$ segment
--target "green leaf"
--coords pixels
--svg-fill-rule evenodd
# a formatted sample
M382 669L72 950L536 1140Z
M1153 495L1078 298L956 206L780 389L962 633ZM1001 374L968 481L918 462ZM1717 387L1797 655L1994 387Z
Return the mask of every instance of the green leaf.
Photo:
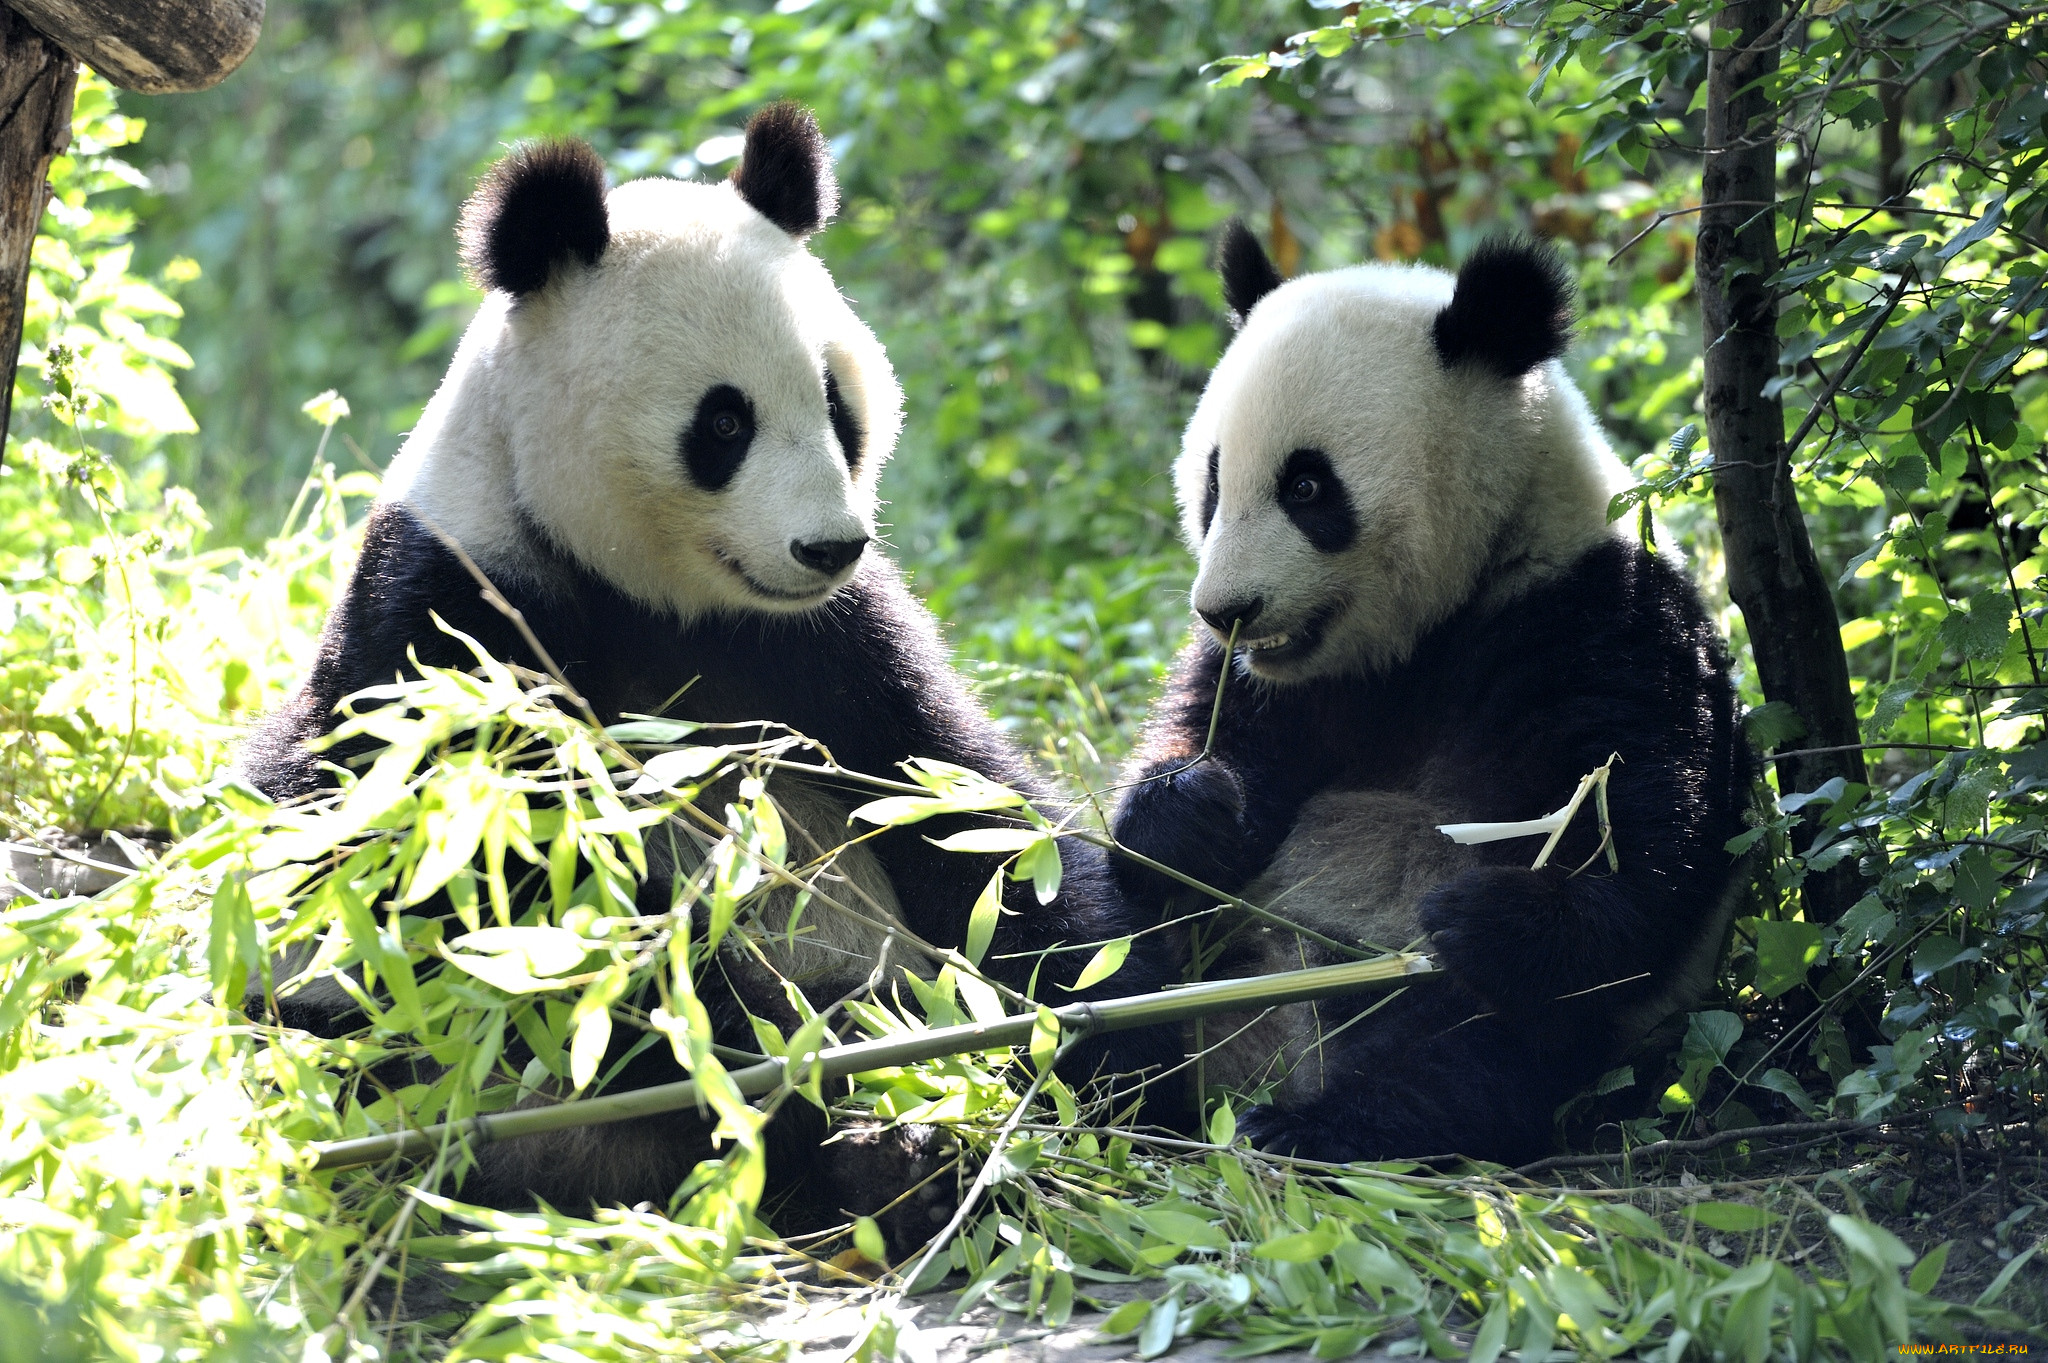
M934 1290L945 1282L951 1271L951 1263L946 1255L926 1252L918 1259L918 1266L904 1286L904 1295L915 1296Z
M1817 925L1801 921L1781 921L1750 919L1749 923L1757 938L1757 971L1755 987L1765 998L1775 998L1804 983L1811 967L1819 961L1822 953L1822 933Z
M1633 1066L1625 1065L1609 1071L1602 1076L1594 1088L1595 1096L1603 1096L1633 1086L1637 1080Z
M1818 1116L1820 1110L1795 1077L1783 1069L1773 1067L1755 1082L1757 1086L1779 1094L1789 1101L1801 1112L1810 1117Z
M1689 1064L1696 1057L1716 1065L1724 1062L1729 1051L1742 1034L1743 1025L1738 1015L1722 1010L1711 1010L1691 1014L1681 1052Z
M2003 222L2006 196L2000 195L1992 201L1985 211L1976 221L1952 238L1936 252L1937 256L1944 261L1949 260L1971 245L1983 240L1994 232Z
M878 1225L871 1217L863 1215L856 1218L854 1224L854 1240L856 1246L864 1256L874 1263L887 1266L888 1262L886 1240Z
M580 966L590 950L578 935L558 927L544 926L492 927L458 936L441 949L442 957L463 971L507 993L523 994L565 987L563 982L549 977L567 974Z
M1905 707L1918 693L1921 683L1913 677L1888 684L1882 689L1867 725L1868 732L1874 735L1884 735L1904 712Z
M630 979L630 969L624 962L616 962L605 969L586 989L572 1011L570 1022L572 1037L570 1053L571 1082L575 1091L580 1092L594 1079L611 1037L612 1025L609 1008L623 993Z
M1730 1202L1701 1202L1685 1208L1685 1217L1711 1229L1734 1233L1752 1232L1778 1223L1782 1218L1764 1208L1750 1204Z
M1169 1295L1153 1303L1151 1311L1139 1333L1137 1353L1140 1359L1151 1359L1163 1354L1172 1345L1179 1319L1179 1304L1177 1296Z
M1751 742L1760 750L1769 751L1791 740L1803 737L1807 732L1806 722L1791 705L1783 701L1770 701L1751 710L1743 716L1744 728Z
M1061 1032L1059 1021L1049 1008L1041 1006L1037 1009L1029 1046L1029 1055L1035 1070L1043 1074L1048 1070L1056 1054Z
M1151 1311L1152 1302L1144 1298L1137 1298L1121 1304L1104 1319L1099 1328L1100 1335L1106 1339L1120 1338L1135 1332Z
M1923 1294L1932 1292L1943 1272L1953 1241L1945 1241L1924 1255L1911 1271L1907 1284L1912 1291Z
M1133 939L1127 936L1106 943L1094 953L1071 988L1072 992L1078 992L1114 975L1124 963L1130 951Z
M941 839L927 839L935 846L948 852L979 853L1006 853L1019 851L1032 847L1046 836L1038 830L1030 828L1006 828L996 827L964 830Z
M983 812L1020 806L1025 803L1022 795L991 786L985 789L951 796L892 796L870 802L853 810L849 819L890 827L909 825L946 814Z
M677 720L642 718L609 725L604 731L607 737L623 745L661 745L681 743L701 727L695 723Z
M1043 833L1018 856L1012 875L1017 880L1031 879L1039 904L1049 904L1057 896L1062 879L1063 869L1056 838L1049 833Z
M1298 1263L1314 1262L1330 1254L1343 1239L1342 1227L1335 1219L1325 1217L1312 1230L1276 1236L1255 1247L1252 1252L1255 1257Z
M1868 1221L1842 1214L1833 1214L1828 1217L1829 1228L1852 1253L1877 1266L1887 1274L1914 1263L1916 1255L1891 1232Z
M1000 866L993 874L976 901L971 913L962 953L971 964L980 965L991 943L1002 909L1001 895L1004 873Z
M2003 589L1990 589L1971 596L1968 612L1952 611L1941 623L1938 633L1944 642L1972 661L1994 661L2003 655L2012 626L2013 616L2011 597Z
M627 789L628 795L652 795L667 789L686 786L699 781L732 757L736 749L730 746L687 746L655 754L644 761L641 772Z
M1208 1137L1211 1144L1227 1147L1234 1143L1236 1132L1236 1122L1232 1104L1226 1099L1217 1104L1208 1124Z
M1497 1294L1475 1335L1467 1363L1495 1363L1505 1346L1510 1319L1508 1300L1506 1294Z
M788 1082L821 1110L828 1106L822 1091L822 1072L817 1056L825 1041L827 1015L819 1013L808 1020L791 1036L786 1053Z
M1150 1232L1163 1240L1187 1247L1227 1250L1231 1242L1224 1231L1206 1219L1193 1213L1162 1207L1136 1209L1134 1217Z
M1974 1304L1980 1307L1987 1307L1995 1303L2018 1273L2042 1248L2042 1243L2038 1242L2009 1262L1978 1297Z

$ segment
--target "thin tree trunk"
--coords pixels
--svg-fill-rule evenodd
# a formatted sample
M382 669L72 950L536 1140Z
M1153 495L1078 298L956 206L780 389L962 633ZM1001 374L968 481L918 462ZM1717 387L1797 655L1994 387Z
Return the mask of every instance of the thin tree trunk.
M1762 393L1779 368L1774 296L1767 282L1778 266L1775 236L1775 126L1772 108L1754 82L1777 69L1783 0L1735 0L1716 19L1716 29L1733 32L1734 42L1713 52L1709 68L1702 201L1696 269L1705 351L1705 412L1714 465L1716 510L1725 545L1731 594L1744 615L1764 697L1791 705L1807 726L1800 748L1852 745L1860 739L1830 584L1818 564L1792 483L1781 402ZM1836 775L1861 783L1868 778L1862 754L1855 750L1778 760L1779 784L1784 793L1814 789ZM1838 918L1861 893L1856 867L1852 862L1806 880L1807 909L1822 922Z
M11 9L0 8L0 357L0 453L4 451L14 377L21 341L30 255L48 193L47 176L51 158L68 145L77 67L74 59Z
M1879 62L1879 73L1882 83L1878 89L1882 115L1879 131L1879 171L1878 202L1889 204L1901 198L1905 192L1903 134L1905 90L1898 80L1901 73L1898 63L1887 54Z

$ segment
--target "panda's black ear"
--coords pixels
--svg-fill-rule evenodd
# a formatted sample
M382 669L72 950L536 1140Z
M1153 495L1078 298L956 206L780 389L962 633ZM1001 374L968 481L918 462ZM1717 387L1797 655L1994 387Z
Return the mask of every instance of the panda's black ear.
M1432 336L1440 361L1446 368L1473 363L1507 379L1522 376L1545 361L1564 355L1570 343L1574 286L1568 266L1555 250L1532 240L1497 237L1480 244L1458 272L1453 299L1435 318Z
M1219 254L1219 267L1225 300L1234 327L1241 327L1257 303L1266 295L1281 285L1282 278L1253 235L1239 219L1232 219L1225 230Z
M461 261L479 287L523 295L545 286L557 265L573 260L593 266L610 243L603 162L587 144L577 139L522 143L493 166L482 179L462 210L458 231Z
M731 178L742 198L788 234L801 239L822 227L838 209L839 193L829 150L811 111L793 102L780 102L761 109L748 123L741 159Z

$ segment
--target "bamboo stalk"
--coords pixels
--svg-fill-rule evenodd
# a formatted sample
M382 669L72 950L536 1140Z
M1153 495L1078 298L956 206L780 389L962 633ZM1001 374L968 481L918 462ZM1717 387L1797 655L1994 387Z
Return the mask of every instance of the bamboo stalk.
M1248 1009L1261 1009L1339 995L1394 988L1435 978L1440 974L1428 956L1408 953L1297 971L1202 983L1141 996L1070 1004L1049 1010L1068 1038ZM692 1079L606 1096L484 1116L397 1133L312 1144L312 1169L337 1169L430 1154L453 1134L478 1144L566 1128L604 1124L669 1112L696 1105L699 1091ZM967 1052L1007 1048L1030 1041L1037 1014L1018 1014L993 1023L972 1023L822 1049L797 1062L828 1082L861 1072ZM760 1096L781 1087L789 1061L773 1057L728 1075L744 1096Z

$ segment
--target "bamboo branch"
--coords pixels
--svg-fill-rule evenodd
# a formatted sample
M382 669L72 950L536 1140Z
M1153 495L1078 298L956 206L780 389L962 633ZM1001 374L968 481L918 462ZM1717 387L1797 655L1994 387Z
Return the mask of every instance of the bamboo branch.
M1095 1002L1078 1002L1049 1010L1068 1039L1251 1008L1263 1009L1314 999L1400 987L1438 977L1441 973L1428 956L1408 953L1311 969L1198 984L1146 995ZM312 1169L336 1169L431 1153L453 1133L477 1144L561 1129L611 1123L680 1110L698 1104L700 1090L692 1079L602 1097L490 1115L402 1132L310 1145ZM1029 1042L1038 1019L1033 1012L990 1023L973 1023L821 1049L794 1062L801 1071L814 1071L822 1081L959 1053L1006 1048ZM782 1087L790 1061L773 1058L729 1074L739 1092L751 1098Z
M1737 1141L1788 1137L1839 1136L1874 1130L1879 1123L1853 1120L1823 1120L1733 1129L1690 1140L1661 1140L1628 1150L1605 1154L1565 1155L1551 1157L1514 1169L1512 1173L1525 1177L1552 1169L1596 1166L1676 1154L1700 1153Z

